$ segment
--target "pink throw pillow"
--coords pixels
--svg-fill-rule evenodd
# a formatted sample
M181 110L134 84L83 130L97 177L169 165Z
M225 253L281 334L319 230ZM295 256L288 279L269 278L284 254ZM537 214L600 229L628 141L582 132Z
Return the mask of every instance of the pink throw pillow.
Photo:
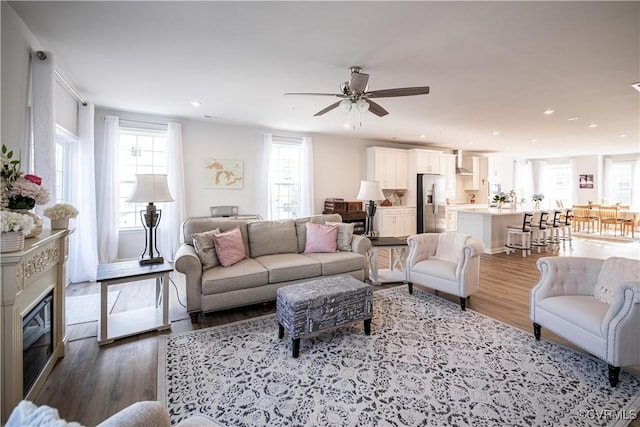
M225 267L230 266L246 258L244 245L239 227L233 229L223 233L215 234L212 236L215 243L216 253L221 265Z
M314 253L337 252L337 245L338 225L331 225L315 224L307 221L306 226L306 236L305 253Z

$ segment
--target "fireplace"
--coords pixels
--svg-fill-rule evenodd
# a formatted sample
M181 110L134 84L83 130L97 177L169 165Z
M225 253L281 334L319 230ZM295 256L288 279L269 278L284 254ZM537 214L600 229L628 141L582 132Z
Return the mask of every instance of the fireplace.
M25 397L40 373L53 353L53 294L51 292L41 300L23 319L23 397Z

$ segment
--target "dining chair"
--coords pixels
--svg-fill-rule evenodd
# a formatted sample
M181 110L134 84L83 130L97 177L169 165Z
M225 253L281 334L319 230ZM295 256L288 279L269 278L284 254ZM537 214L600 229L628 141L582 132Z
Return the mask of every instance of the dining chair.
M610 226L614 226L614 237L617 233L618 226L620 226L620 231L622 235L623 221L618 215L619 210L617 206L600 206L599 211L600 233L607 232L609 231Z
M592 209L590 209L589 205L574 205L572 211L573 209L573 223L574 231L581 231L585 225L587 232L592 232L595 228L595 221L592 215Z

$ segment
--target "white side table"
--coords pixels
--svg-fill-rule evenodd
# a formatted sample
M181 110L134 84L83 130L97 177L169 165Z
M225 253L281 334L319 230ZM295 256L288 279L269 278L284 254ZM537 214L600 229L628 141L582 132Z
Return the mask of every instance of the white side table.
M159 264L140 265L137 260L133 260L104 264L99 264L97 272L97 281L101 283L100 319L98 325L98 345L110 344L116 339L154 330L165 330L171 327L168 314L168 307L169 273L174 270L171 265L166 262ZM108 313L107 302L108 286L143 280L156 278L155 305L129 311L111 314Z
M392 237L381 237L371 240L372 245L371 249L367 252L367 257L369 265L369 279L372 285L379 285L384 283L401 282L405 282L404 262L408 248L406 238ZM378 251L381 249L389 251L389 269L378 269Z

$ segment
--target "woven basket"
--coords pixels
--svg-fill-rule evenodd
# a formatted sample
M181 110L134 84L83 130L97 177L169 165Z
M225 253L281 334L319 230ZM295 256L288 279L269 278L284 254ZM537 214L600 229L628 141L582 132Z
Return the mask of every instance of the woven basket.
M25 237L22 231L13 231L9 232L2 232L0 235L0 252L4 253L7 252L12 252L19 251L23 250L24 246Z

